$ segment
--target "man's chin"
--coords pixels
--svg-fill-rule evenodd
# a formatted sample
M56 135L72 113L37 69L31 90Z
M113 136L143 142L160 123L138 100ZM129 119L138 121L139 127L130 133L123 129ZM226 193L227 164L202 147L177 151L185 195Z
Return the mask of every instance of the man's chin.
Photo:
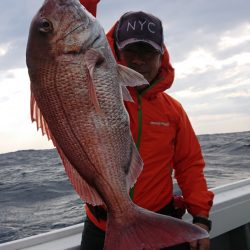
M148 73L144 72L142 72L136 71L139 73L144 76L145 79L150 83L152 79L150 78Z
M136 90L142 91L148 87L150 85L142 85L135 87L138 89Z

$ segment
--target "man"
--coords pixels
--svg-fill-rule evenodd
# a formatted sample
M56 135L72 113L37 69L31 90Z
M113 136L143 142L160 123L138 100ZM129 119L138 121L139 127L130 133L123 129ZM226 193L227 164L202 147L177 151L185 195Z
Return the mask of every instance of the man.
M128 89L135 102L126 102L125 105L130 117L130 124L133 137L144 163L144 168L131 192L131 197L137 205L155 212L181 218L180 209L176 209L177 204L174 200L172 174L173 170L183 195L185 207L194 218L193 223L209 231L211 224L208 218L213 198L213 193L208 191L203 171L205 165L198 141L187 116L181 104L163 91L171 87L174 79L174 70L170 63L167 50L164 46L162 24L160 20L153 15L142 12L129 12L124 14L108 33L107 37L117 62L129 67L142 74L151 85ZM101 207L94 207L87 204L86 209L87 218L84 229L81 248L85 250L102 250L104 241L106 221L106 211ZM183 249L209 250L209 239L203 239L191 243L169 248L168 249ZM81 0L82 4L95 15L98 0Z

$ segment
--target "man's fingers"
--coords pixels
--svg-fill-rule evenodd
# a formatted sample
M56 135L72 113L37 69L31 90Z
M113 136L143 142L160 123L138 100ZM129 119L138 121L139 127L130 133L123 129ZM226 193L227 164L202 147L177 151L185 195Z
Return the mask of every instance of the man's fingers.
M209 238L204 238L206 239L203 239L191 242L190 245L190 250L209 250L210 242Z
M198 246L198 241L192 241L194 242L190 242L190 250L196 250Z

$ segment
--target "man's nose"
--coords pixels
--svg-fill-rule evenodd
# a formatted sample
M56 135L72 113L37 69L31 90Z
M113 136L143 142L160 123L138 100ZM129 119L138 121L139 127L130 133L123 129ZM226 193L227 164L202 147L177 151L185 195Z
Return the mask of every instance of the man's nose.
M141 65L145 64L145 61L141 55L135 54L132 59L133 60L131 60L133 64Z

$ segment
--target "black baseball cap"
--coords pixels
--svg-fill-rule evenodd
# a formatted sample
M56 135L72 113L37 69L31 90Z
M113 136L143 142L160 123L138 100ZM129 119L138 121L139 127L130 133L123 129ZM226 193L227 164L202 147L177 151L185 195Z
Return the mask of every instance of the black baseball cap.
M120 51L128 45L139 42L142 42L150 45L161 53L163 54L163 31L162 24L161 20L151 14L146 13L141 11L137 12L128 12L121 16L116 29L115 35L116 45Z

